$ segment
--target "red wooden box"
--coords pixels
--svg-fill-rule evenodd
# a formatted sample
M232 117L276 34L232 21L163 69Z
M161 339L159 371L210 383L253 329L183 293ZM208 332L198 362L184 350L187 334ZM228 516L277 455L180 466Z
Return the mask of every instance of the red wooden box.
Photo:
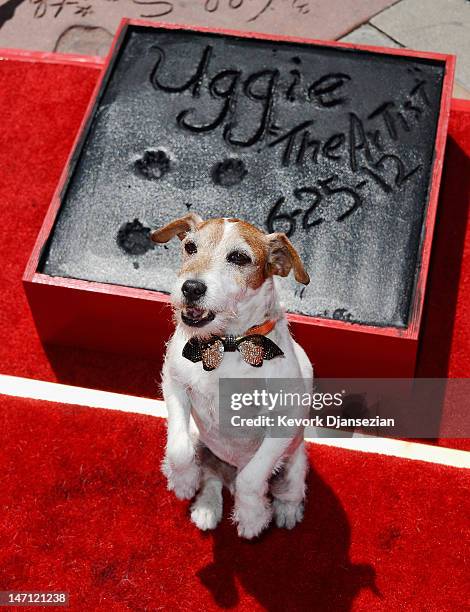
M167 295L154 291L47 275L38 271L42 254L53 229L67 184L74 167L74 151L84 139L92 119L97 97L113 66L114 52L129 26L143 26L173 29L190 29L183 26L123 20L110 53L102 76L90 103L82 126L50 206L24 274L24 286L39 333L44 342L97 349L133 355L143 355L155 358L157 368L172 329L171 310ZM271 37L261 34L218 32L239 37L322 45L326 47L341 47L383 54L422 58L442 62L445 66L431 182L425 214L425 218L408 326L404 328L373 326L332 319L311 317L295 314L288 314L293 334L306 350L315 366L317 375L324 377L413 377L426 287L450 107L455 57L446 55L417 52L401 49L387 49L284 37ZM199 32L211 31L200 27Z

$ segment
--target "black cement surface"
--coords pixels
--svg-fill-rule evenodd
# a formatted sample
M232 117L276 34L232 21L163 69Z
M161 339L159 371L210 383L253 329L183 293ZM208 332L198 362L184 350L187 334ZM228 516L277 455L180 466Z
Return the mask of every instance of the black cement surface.
M444 68L441 62L315 46L240 39L207 34L132 27L124 39L65 193L59 217L42 265L46 274L167 291L171 291L179 261L179 242L148 249L140 228L156 228L192 209L204 217L242 217L268 232L285 231L298 249L312 279L309 287L298 286L292 278L280 280L282 298L288 311L377 325L406 326L415 285L423 223L428 197Z

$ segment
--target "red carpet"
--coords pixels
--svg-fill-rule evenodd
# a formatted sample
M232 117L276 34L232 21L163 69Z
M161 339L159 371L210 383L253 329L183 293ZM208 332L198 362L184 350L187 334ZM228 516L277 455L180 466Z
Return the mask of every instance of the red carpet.
M0 200L2 204L2 247L0 254L0 373L8 374L61 382L140 395L155 396L159 371L158 363L124 357L105 355L74 349L53 348L44 350L38 338L24 294L21 279L28 259L48 206L100 72L100 67L9 60L0 62L0 115L2 122L0 137L0 166L2 173L0 184Z
M56 589L70 592L72 611L212 610L221 609L287 611L432 611L462 611L469 596L468 561L469 472L453 468L311 445L308 505L304 522L292 532L272 528L257 542L240 541L227 517L215 533L203 535L188 522L186 502L180 502L167 492L158 468L164 443L163 419L0 396L0 465L2 476L2 513L0 521L0 590ZM226 499L225 518L232 504Z

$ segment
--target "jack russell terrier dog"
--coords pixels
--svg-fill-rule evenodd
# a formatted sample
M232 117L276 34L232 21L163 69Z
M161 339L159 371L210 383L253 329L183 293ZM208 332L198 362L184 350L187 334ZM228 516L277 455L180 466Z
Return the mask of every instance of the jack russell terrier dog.
M266 234L244 221L228 218L203 220L194 212L152 232L151 239L157 243L165 243L176 236L182 241L183 262L172 297L177 329L168 344L163 370L162 389L168 412L167 447L162 469L168 480L168 487L180 499L196 498L191 508L191 520L202 530L214 529L222 517L222 489L225 484L236 496L233 515L240 537L254 538L274 519L278 526L290 529L302 520L308 462L305 450L302 429L289 438L259 437L239 439L222 434L218 417L219 378L299 378L307 393L311 393L313 382L312 367L304 351L292 338L276 292L274 276L287 276L292 269L297 282L308 284L310 279L296 251L283 233Z

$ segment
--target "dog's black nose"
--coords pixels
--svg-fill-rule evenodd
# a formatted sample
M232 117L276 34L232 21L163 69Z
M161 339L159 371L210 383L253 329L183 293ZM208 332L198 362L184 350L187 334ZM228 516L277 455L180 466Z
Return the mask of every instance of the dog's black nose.
M197 280L186 280L182 286L182 292L185 297L188 301L192 302L196 301L204 295L207 289L207 287L204 282Z

